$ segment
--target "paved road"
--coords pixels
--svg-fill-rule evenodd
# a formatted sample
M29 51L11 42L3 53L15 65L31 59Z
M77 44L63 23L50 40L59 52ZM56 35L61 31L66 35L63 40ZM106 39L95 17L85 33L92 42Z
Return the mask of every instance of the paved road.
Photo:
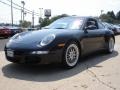
M6 43L9 39L0 38L0 51L3 51L4 49L4 47Z
M5 43L7 40L1 39L0 42L0 66L0 90L120 90L120 54L119 56L120 50L120 38L118 35L116 38L116 42L115 51L111 54L99 53L93 56L90 56L86 58L84 58L84 61L80 62L75 68L68 70L62 68L58 66L47 65L41 66L32 66L16 65L9 62L5 59L4 52L2 51Z

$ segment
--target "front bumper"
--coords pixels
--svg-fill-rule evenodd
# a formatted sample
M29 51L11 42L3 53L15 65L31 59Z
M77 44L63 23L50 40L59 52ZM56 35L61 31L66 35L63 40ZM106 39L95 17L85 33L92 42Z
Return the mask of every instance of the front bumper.
M13 52L13 55L11 56L9 56L7 51L10 51L7 49L5 49L5 54L8 61L16 63L22 63L37 64L45 64L56 63L60 63L62 59L62 49L54 51L28 51L22 50L24 51L20 50L21 51L17 50L9 50Z

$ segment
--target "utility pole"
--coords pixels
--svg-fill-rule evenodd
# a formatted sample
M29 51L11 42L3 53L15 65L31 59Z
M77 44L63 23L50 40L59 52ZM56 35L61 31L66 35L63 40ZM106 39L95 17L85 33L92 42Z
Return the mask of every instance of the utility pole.
M23 4L22 16L23 17L22 21L24 22L24 14L25 14L24 10L25 2L23 1L20 2Z
M103 14L104 10L101 10L101 16Z
M20 23L21 25L20 25L22 29L22 20L23 21L22 17L23 9L21 7L21 22Z
M34 11L33 9L32 16L32 26L34 29Z
M13 4L12 0L11 0L11 23L13 27L13 5L12 4Z
M41 26L42 18L42 12L43 8L39 8L40 12L40 19L39 17L40 24L40 28L41 30Z
M21 7L21 22L23 20L22 16L23 10Z
M42 18L42 12L43 8L39 8L40 12L40 18Z

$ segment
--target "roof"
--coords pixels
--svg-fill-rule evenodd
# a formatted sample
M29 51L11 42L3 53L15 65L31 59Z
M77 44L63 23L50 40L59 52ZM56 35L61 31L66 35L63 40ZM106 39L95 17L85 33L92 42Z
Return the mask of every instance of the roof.
M95 17L89 16L69 16L67 17L62 17L65 18L80 18L85 19L92 18L97 19Z

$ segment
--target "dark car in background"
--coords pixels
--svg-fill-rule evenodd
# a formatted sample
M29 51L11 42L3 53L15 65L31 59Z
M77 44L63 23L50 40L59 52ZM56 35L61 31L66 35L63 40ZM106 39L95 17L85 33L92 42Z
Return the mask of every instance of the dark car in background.
M106 28L107 28L113 31L114 33L114 35L120 35L120 27L116 25L111 24L106 22L102 22Z
M33 31L37 30L37 28L28 28L28 31Z
M0 27L0 37L2 37L7 38L11 36L11 32L10 29L4 27Z
M117 35L120 35L120 26L118 25L114 25L112 26L116 29Z
M112 53L114 49L115 40L113 31L110 30L106 28L104 28L104 25L99 21L94 18L90 17L66 17L59 19L54 22L51 24L45 29L34 31L28 32L30 31L20 33L13 36L8 42L5 47L5 54L8 61L15 63L38 63L36 64L60 63L64 66L68 68L72 68L72 67L76 66L76 65L80 59L80 57L100 50L104 50L107 52Z
M19 27L12 26L14 27L10 26L8 27L4 27L7 28L11 31L11 36L12 36L18 33L22 32L22 29Z

